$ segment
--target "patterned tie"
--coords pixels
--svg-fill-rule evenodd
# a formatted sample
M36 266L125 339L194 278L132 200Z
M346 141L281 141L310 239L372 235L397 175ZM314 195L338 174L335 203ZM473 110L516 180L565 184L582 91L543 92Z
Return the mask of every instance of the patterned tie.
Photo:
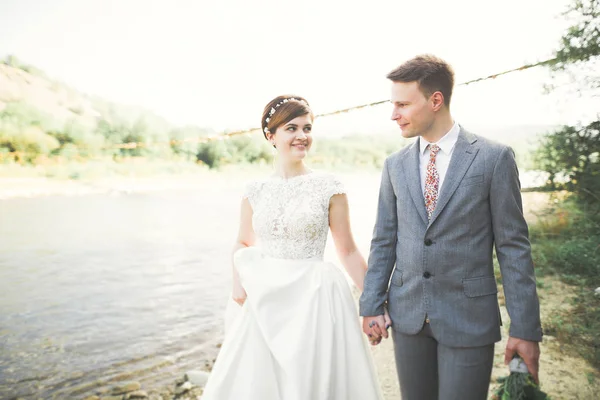
M428 219L430 220L437 203L439 186L439 175L436 166L436 156L440 149L439 145L433 144L429 144L430 152L430 158L427 166L424 195Z

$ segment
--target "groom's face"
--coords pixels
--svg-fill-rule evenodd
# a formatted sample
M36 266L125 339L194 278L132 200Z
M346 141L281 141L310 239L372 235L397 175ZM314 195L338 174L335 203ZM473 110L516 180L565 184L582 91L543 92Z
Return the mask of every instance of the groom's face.
M392 120L396 121L402 132L402 136L406 138L410 138L422 135L430 129L433 123L434 114L431 108L428 100L419 88L418 82L393 82L392 86L391 99L393 106Z

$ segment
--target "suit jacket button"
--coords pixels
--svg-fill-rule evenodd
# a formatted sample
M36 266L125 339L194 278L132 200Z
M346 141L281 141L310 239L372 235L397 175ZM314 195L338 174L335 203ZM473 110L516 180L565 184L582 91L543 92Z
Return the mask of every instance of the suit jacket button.
M423 273L423 277L426 279L429 279L431 277L431 273L427 271Z
M424 240L424 244L427 246L429 246L433 243L431 239L428 238Z

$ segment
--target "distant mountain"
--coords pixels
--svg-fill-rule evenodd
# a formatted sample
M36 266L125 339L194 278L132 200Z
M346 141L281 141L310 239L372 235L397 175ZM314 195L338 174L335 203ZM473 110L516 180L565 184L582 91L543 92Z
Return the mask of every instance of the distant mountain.
M172 129L174 126L162 117L141 107L121 105L93 96L82 93L61 82L51 79L42 71L34 67L24 64L12 55L0 61L0 111L4 109L8 103L23 102L46 114L51 115L60 122L74 120L85 126L95 126L99 117L107 120L116 119L131 123L141 118L162 130Z
M192 139L212 134L213 130L196 127L176 127L164 118L142 107L122 105L80 92L61 82L51 79L42 71L34 67L24 64L11 55L0 61L0 156L9 154L16 162L34 162L40 156L83 157L121 155L137 156L152 155L162 157L181 153L190 154L195 153L197 145Z

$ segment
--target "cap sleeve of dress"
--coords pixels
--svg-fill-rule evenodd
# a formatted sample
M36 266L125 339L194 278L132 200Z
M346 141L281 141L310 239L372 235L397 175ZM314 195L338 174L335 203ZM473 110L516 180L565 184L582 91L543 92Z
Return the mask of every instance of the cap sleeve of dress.
M241 196L245 199L248 199L250 205L254 208L257 198L259 189L259 185L257 181L253 181L248 183L247 183L244 189L243 196Z
M327 195L327 200L328 200L333 196L339 194L347 194L345 186L340 179L333 175L328 176Z

